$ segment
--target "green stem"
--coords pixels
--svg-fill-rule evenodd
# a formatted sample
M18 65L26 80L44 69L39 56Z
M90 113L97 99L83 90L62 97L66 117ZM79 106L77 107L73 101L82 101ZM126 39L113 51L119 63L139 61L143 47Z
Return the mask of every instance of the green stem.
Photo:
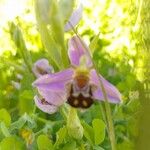
M108 131L110 132L108 132L111 144L112 150L116 150L116 146L115 135L113 123L111 112L111 108L109 102L105 88L101 79L99 77L99 84L101 88L103 95L104 99L105 99L104 103L105 103L106 116L108 127ZM78 35L77 35L81 42L83 46L84 46L88 53L90 57L93 64L94 69L95 68L97 75L98 77L99 75L99 74L97 70L98 70L94 62L93 61L92 57L91 57L89 48L84 44Z
M32 117L38 121L39 121L45 124L49 123L51 122L43 118L37 116L33 114Z
M39 131L35 133L35 136L37 136L41 134L42 132L43 134L43 129L39 130Z
M32 113L32 117L36 120L45 124L51 124L52 126L56 123L59 123L64 122L62 120L58 121L53 121L47 120L43 118L37 116L33 114Z
M138 8L138 13L135 25L136 26L141 19L141 12L142 10L143 0L140 0L139 9Z
M66 119L67 121L67 114L65 110L64 106L61 106L59 109L60 114L61 114L65 121Z
M69 63L67 53L67 51L65 46L64 43L61 49L61 55L63 62L63 67L66 68L68 67Z
M105 104L106 116L108 127L108 132L111 144L112 150L116 150L116 146L115 135L113 122L111 113L111 109L107 95L105 88L101 79L99 77L100 88L101 86L102 91L105 101L104 102ZM98 76L98 74L95 64L93 63L97 73Z
M107 121L106 114L105 116L106 112L104 106L102 104L98 104L100 105L100 109L102 114L102 117L106 125L107 123L108 125ZM106 130L107 128L107 133L109 131L107 127Z
M108 132L111 144L112 150L116 150L116 145L115 136L113 122L112 120L111 109L107 95L106 91L103 84L102 80L99 78L99 83L102 90L103 95L105 100L105 104L106 116L108 128ZM92 63L93 63L93 67L95 68L97 75L98 76L99 76L98 71L96 70L98 70L94 62L93 61L92 56L91 58L90 50L84 43L81 39L80 37L72 25L70 21L69 23L72 28L72 29L79 39L84 48L86 49L87 53L91 59Z
M103 84L102 80L99 78L99 84L102 90L103 95L105 100L104 102L105 102L106 118L107 118L108 130L110 132L108 132L111 144L112 150L116 150L116 146L115 135L113 123L111 112L111 108L109 102L106 91ZM80 37L75 30L74 31L80 40L81 43L87 51L88 54L91 59L92 63L93 63L93 67L95 68L97 75L98 76L99 76L98 71L96 70L98 70L94 62L93 61L93 60L91 56L89 48L84 44Z

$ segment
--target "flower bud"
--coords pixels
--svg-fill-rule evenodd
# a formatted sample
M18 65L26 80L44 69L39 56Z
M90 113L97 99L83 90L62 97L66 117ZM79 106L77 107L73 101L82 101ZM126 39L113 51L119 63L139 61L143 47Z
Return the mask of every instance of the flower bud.
M69 114L67 120L67 126L68 134L75 139L78 140L82 139L83 135L83 128L77 115L76 109L74 108L70 108Z

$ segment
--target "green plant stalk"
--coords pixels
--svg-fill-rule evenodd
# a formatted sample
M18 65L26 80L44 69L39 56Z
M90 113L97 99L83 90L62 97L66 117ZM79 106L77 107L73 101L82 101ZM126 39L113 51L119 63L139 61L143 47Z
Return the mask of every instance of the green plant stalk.
M75 139L77 140L81 140L83 136L83 128L81 124L80 120L77 113L77 109L72 107L69 107L69 110L67 118L67 128L69 135L70 136Z
M106 115L108 126L108 132L110 139L112 150L116 150L116 146L115 135L113 122L111 113L111 109L110 105L108 101L107 95L103 84L101 80L99 79L100 84L102 91L105 101L104 100L105 104Z
M61 114L65 121L66 119L67 121L67 114L64 107L66 106L61 106L59 109L60 114Z
M105 113L106 115L106 112L104 107L101 103L100 105L100 109L102 113L102 117L105 123L106 125L107 123L107 119ZM107 132L108 132L108 128L106 127Z
M141 14L143 2L143 0L140 0L138 12L137 18L135 24L136 27L141 19Z
M53 121L47 120L43 118L39 117L34 114L32 114L31 117L32 117L36 120L45 124L49 124L53 126L55 123L60 123L64 121L59 120L61 121Z
M16 31L14 32L16 32L16 36L13 37L14 42L18 50L18 51L22 57L24 61L24 62L26 65L30 73L31 71L32 73L32 59L30 53L27 49L26 44L23 37L22 33L19 27L14 24L11 25L14 26L14 27Z
M22 57L29 71L29 72L33 73L32 70L32 65L26 58L22 53ZM27 49L26 50L27 52Z
M113 122L111 113L111 109L110 105L108 101L109 101L107 95L106 91L104 87L103 83L99 77L99 83L102 90L102 91L105 101L104 100L105 105L106 117L108 129L108 132L111 144L112 150L116 150L116 144L115 135ZM98 71L96 70L98 70L94 62L93 61L93 60L90 54L89 55L91 58L92 62L98 76ZM85 45L81 40L80 40L83 44L84 45ZM90 51L86 48L88 52Z
M51 64L55 66L58 70L62 68L63 67L62 65L62 61L60 53L60 51L58 51L58 47L55 42L54 38L51 36L51 32L48 30L47 25L46 23L42 21L41 17L41 13L39 11L40 9L39 0L35 0L34 3L36 17L37 23L41 37L42 42L48 53L48 54Z
M108 100L107 94L103 84L100 78L99 79L99 83L102 90L102 91L105 101L104 100L105 104L106 116L108 128L108 132L109 136L112 149L112 150L116 150L116 144L115 135L113 122L111 112L111 108L109 103ZM84 46L88 53L90 57L93 64L94 69L95 68L97 74L98 76L98 71L96 70L98 70L94 62L93 61L92 57L91 56L89 48L83 43L80 37L76 31L75 31L73 27L72 27L73 29L73 30L76 34L80 40L81 44ZM71 24L70 22L71 27L72 26Z
M64 26L61 14L60 13L62 12L59 12L59 8L58 3L57 1L52 1L51 16L52 14L51 19L51 23L52 21L51 26L54 31L55 31L54 34L55 35L51 34L54 36L54 40L55 39L57 44L60 46L60 51L63 64L63 67L66 68L67 68L69 64L69 60L68 59L66 47L64 43ZM56 40L55 38L57 38L57 40Z
M64 69L65 68L67 68L69 64L68 56L67 55L67 51L65 45L63 43L63 47L61 49L61 55L63 62Z

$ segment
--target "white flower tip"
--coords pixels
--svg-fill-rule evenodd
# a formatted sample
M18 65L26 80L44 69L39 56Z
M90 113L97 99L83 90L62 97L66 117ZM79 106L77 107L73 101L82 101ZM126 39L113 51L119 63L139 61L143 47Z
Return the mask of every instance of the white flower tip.
M81 2L77 9L74 10L70 18L69 19L69 20L66 24L64 28L64 32L65 30L66 32L70 30L72 30L72 28L73 28L78 24L82 17L83 7L82 3Z
M19 82L11 81L12 86L14 86L18 91L21 87L21 84Z

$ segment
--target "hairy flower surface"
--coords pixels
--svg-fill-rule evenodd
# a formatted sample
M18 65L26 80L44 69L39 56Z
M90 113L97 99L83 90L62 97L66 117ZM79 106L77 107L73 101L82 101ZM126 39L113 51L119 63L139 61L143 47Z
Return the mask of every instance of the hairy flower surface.
M116 88L115 86L114 86L106 80L99 74L99 76L97 74L95 69L93 68L92 61L86 48L86 47L85 43L77 36L73 36L69 41L68 46L68 55L70 59L71 65L73 67L71 67L67 69L56 73L44 75L38 78L33 84L33 86L37 88L39 93L42 98L35 96L35 102L38 108L39 108L43 111L48 113L52 113L56 112L58 107L62 105L65 102L69 103L72 106L78 108L87 108L91 106L95 100L101 101L105 100L100 86L99 83L99 77L104 86L109 102L114 103L119 103L121 100L121 96L119 92Z

